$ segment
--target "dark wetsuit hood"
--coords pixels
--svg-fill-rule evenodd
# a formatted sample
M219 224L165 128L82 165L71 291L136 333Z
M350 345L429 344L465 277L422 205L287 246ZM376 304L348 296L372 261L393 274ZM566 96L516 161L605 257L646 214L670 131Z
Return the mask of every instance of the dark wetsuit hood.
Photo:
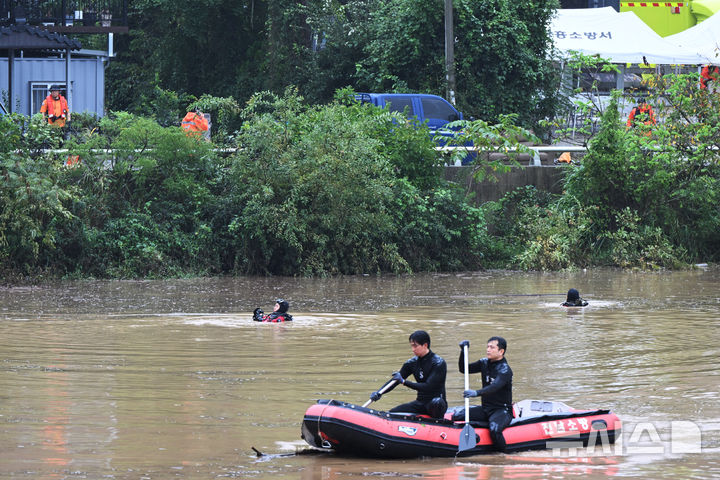
M578 290L572 288L568 290L566 302L570 303L574 303L575 302L580 298Z
M289 302L286 301L282 299L277 299L276 302L279 306L279 308L276 312L280 314L285 313L289 310Z
M581 298L580 298L578 290L571 288L567 294L567 300L560 305L567 307L571 307L578 306L583 307L589 304Z

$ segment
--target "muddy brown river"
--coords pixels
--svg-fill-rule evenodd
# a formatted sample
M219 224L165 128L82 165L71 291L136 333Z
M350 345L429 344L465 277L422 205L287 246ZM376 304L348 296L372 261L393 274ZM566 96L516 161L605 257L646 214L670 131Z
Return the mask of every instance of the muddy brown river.
M399 479L466 480L474 479L643 478L663 479L720 478L720 332L720 270L711 268L683 272L643 273L597 270L555 274L504 272L417 275L408 277L350 277L327 279L230 278L159 281L76 281L46 287L0 288L0 479L286 479L309 480ZM318 399L335 399L360 404L412 355L406 337L417 328L430 332L433 350L448 361L447 390L450 404L462 404L463 377L457 370L458 341L469 338L471 360L482 357L487 337L500 334L508 340L507 358L514 372L514 398L558 400L578 408L609 408L623 419L623 440L612 448L494 454L454 459L379 460L347 457L313 451L299 437L304 410ZM278 296L290 300L294 323L262 324L251 321L251 311L258 305L269 311ZM373 405L385 410L414 398L410 389L398 388ZM583 309L560 308L568 287L576 287L591 305ZM479 378L471 377L473 388L479 388Z

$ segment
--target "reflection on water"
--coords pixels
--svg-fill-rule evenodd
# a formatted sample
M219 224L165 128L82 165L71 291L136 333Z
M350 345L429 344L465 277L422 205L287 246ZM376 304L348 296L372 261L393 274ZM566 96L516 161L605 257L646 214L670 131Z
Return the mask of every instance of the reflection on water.
M327 459L316 459L303 474L302 480L344 480L350 478L419 478L427 480L480 480L499 479L596 478L615 476L618 472L617 460L610 458L600 458L586 457L569 458L537 457L533 459L517 456L502 456L500 462L477 462L459 461L449 465L434 464L419 460L401 464L397 462L368 466L364 466L357 462L342 465Z
M603 270L554 274L502 272L324 279L240 278L121 282L71 282L45 287L0 289L0 478L185 478L308 479L407 478L443 479L640 477L645 478L706 478L720 476L720 414L717 363L719 354L720 272L714 269L671 273L634 273ZM456 369L459 340L470 339L472 357L482 356L485 339L498 333L508 339L508 359L514 371L514 397L559 400L579 408L611 408L624 420L624 443L609 452L534 452L457 459L369 460L310 453L299 437L303 413L317 398L332 398L362 404L411 354L406 337L420 327L431 332L433 350L447 359L449 403L462 403L463 379ZM278 295L290 300L295 321L287 324L260 324L250 321L250 313L257 305L268 310ZM591 305L583 309L559 307L569 286L577 287ZM414 397L408 389L397 389L376 403L385 410ZM697 435L672 435L678 421L697 425L702 451L696 453ZM655 447L653 453L639 453L639 447ZM251 447L269 455L257 458ZM630 436L639 428L645 431L641 437Z

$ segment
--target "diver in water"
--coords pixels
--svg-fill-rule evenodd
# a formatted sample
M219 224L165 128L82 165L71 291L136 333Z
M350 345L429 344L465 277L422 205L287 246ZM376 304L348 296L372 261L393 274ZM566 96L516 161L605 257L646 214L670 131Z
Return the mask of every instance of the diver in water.
M290 303L283 299L277 299L273 309L273 312L265 316L264 313L260 308L256 308L253 313L253 320L259 322L284 322L293 320L292 316L288 313Z
M568 307L583 307L588 305L588 302L581 298L577 289L572 288L568 290L567 297L565 302L561 304L561 306Z

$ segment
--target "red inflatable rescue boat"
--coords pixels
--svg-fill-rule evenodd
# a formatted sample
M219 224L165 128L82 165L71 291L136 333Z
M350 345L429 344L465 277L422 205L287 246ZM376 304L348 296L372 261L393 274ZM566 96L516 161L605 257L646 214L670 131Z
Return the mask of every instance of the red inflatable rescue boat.
M334 400L320 400L306 410L302 426L302 438L313 447L352 455L387 458L445 457L468 456L495 452L486 423L471 422L476 435L474 448L458 453L458 447L464 422L453 422L450 418L455 408L448 410L444 419L432 419L428 417L401 413L390 413ZM515 404L515 417L512 422L504 431L508 452L552 448L568 448L592 445L612 445L622 430L619 418L608 410L576 410L560 402L525 400Z

